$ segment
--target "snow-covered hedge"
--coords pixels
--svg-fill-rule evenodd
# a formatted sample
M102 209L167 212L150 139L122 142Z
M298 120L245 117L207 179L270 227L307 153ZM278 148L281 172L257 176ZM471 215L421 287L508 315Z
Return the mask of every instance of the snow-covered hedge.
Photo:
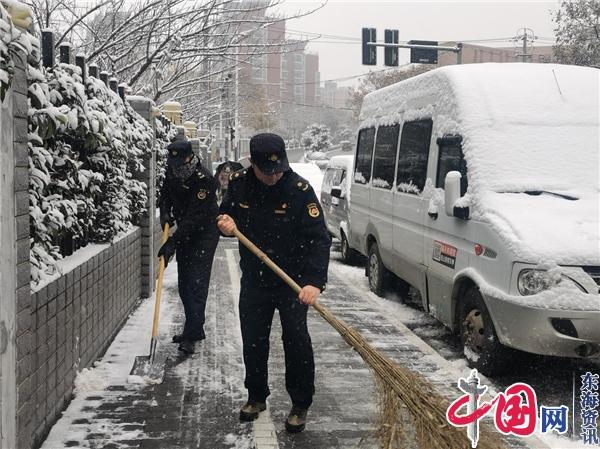
M33 50L32 45L33 37L27 33L17 28L13 23L7 8L8 3L4 1L0 3L0 101L4 101L6 92L10 86L11 81L14 74L14 64L12 56L17 49L25 54L31 54ZM27 6L13 0L10 3L13 9L28 9Z
M177 135L177 127L173 125L169 120L163 117L162 120L157 118L156 119L156 138L155 142L156 156L156 193L157 205L160 198L160 191L165 177L166 167L167 151L166 147L174 140Z
M108 242L135 223L144 210L146 200L145 185L136 179L136 174L144 170L142 157L152 150L152 127L125 102L98 79L87 77L84 85L79 67L60 63L52 72L29 67L29 144L32 283L36 283L47 274L52 274L56 260L60 258L57 242L66 236L80 242Z
M17 50L25 54L29 63L28 74L28 126L31 262L31 279L34 286L47 275L52 275L56 269L56 261L62 257L58 245L65 240L81 244L108 242L137 222L144 209L147 198L144 184L136 179L138 174L144 170L143 157L152 150L153 129L147 122L98 79L87 77L84 84L79 67L60 64L51 71L47 71L31 61L39 61L39 41L33 36L14 25L9 11L20 16L29 14L28 7L14 0L9 3L3 0L0 3L0 101L3 101L14 74L13 56ZM169 123L157 120L155 147L157 154L157 189L161 186L165 168L166 147L176 134L176 128Z

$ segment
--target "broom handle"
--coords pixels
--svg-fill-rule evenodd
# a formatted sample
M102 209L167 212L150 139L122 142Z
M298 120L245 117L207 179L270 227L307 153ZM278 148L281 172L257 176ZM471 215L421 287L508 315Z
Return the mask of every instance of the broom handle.
M158 325L160 310L160 305L162 288L165 268L165 263L163 255L160 258L159 272L157 284L156 297L154 311L153 323L152 332L152 339L155 339L157 337ZM169 237L169 223L166 223L163 232L161 243L164 244Z
M247 248L280 277L283 280L298 294L299 294L302 288L288 275L277 265L262 251L246 237L236 228L234 231L234 236ZM320 312L324 311L323 307L320 304L316 303L312 305L316 310Z

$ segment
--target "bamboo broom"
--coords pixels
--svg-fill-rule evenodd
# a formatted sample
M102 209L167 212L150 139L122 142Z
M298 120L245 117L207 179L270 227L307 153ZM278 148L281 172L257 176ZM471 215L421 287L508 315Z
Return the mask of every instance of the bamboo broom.
M370 345L360 333L337 318L321 304L316 303L312 306L325 320L335 328L348 344L356 350L375 374L379 406L378 428L377 436L382 449L406 449L403 420L401 419L403 408L409 412L416 435L416 441L421 449L463 449L471 447L471 443L467 437L465 430L453 427L446 420L446 411L450 402L437 392L432 384L421 375L397 365ZM237 239L288 284L297 294L302 288L272 261L268 256L249 240L236 228L233 233ZM481 432L478 449L507 449L499 434L492 435L491 426L484 424L481 428Z

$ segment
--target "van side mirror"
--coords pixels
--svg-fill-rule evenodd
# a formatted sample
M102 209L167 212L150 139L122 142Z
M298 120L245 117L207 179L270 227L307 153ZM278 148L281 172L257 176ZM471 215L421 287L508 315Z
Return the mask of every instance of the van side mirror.
M331 196L340 199L338 198L343 198L343 193L341 187L337 186L335 186L331 188Z
M455 217L464 220L469 220L469 207L455 207L454 205L457 200L461 198L461 174L457 171L449 171L446 176L444 185L445 195L445 211L447 216Z

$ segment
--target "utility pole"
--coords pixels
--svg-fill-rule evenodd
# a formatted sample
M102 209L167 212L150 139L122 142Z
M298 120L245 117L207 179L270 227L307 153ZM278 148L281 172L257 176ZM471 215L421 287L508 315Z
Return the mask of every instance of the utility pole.
M520 54L517 53L515 56L517 58L521 57L523 62L532 62L532 54L528 53L528 48L533 45L533 43L537 38L534 33L532 29L524 27L524 28L518 30L514 40L515 44L522 40L522 53Z
M240 142L241 134L239 127L239 46L236 46L236 50L235 83L235 101L234 122L235 142L235 155L234 159L239 161L240 157L240 150L241 150L239 142Z

